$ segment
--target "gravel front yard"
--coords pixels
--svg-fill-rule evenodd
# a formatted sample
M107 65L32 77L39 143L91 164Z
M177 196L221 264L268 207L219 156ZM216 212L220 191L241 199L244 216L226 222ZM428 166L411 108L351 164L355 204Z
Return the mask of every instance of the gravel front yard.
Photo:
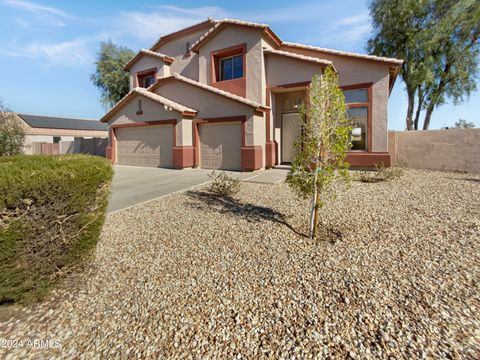
M243 358L313 358L317 357L388 358L479 358L480 351L480 176L408 170L399 181L369 184L356 182L324 208L322 220L328 227L328 240L311 242L297 234L307 232L306 204L296 199L285 184L272 185L244 184L238 202L211 201L199 191L175 195L109 215L93 263L80 275L70 278L47 302L24 309L2 308L0 320L14 317L0 325L0 337L4 339L35 339L59 341L60 349L9 349L11 355L36 358L49 354L69 358L81 354L86 358L144 357Z

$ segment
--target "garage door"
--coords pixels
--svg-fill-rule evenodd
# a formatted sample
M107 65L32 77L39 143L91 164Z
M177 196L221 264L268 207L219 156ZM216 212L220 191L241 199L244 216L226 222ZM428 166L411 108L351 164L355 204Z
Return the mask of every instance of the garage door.
M200 167L207 169L241 170L241 147L242 143L241 139L242 133L240 123L219 123L217 124L204 124L199 126L200 150Z
M173 125L155 125L153 126L147 126L120 128L115 130L117 142L117 163L123 165L157 167L172 167Z

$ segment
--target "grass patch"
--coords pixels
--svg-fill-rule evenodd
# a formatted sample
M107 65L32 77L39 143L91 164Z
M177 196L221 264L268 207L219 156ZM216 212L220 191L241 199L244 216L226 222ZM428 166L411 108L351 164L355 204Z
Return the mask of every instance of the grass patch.
M403 174L403 169L398 167L392 167L386 168L383 163L379 165L375 164L375 170L371 172L362 172L357 175L357 180L363 182L370 183L374 183L386 181L389 181L400 178Z
M80 263L91 254L98 240L105 217L113 171L110 163L104 158L82 155L66 155L64 156L24 156L0 157L0 304L16 302L28 302L41 299L56 282L73 266Z

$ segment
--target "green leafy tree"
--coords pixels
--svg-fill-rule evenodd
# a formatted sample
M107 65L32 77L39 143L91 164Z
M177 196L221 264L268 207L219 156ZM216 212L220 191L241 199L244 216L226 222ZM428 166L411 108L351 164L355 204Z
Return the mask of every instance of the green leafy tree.
M463 102L476 88L475 78L478 72L480 24L480 2L473 0L370 0L370 9L374 33L367 46L368 51L373 54L400 58L404 60L400 74L405 83L408 100L406 126L408 130L419 129L420 115L424 111L423 129L428 129L434 109L449 100L457 104Z
M91 75L91 79L94 85L100 89L101 95L100 101L106 109L113 106L129 92L129 74L122 69L134 55L133 51L125 47L116 45L110 41L100 44L100 50L96 64L96 73Z
M16 115L7 108L0 102L0 156L9 156L16 155L21 153L25 138L24 130L19 122L16 118Z
M475 124L472 122L468 121L464 119L460 119L456 122L455 123L455 128L459 128L466 129L475 128Z
M322 77L314 76L311 83L307 103L301 110L302 130L295 144L295 155L286 180L288 185L301 197L306 199L311 198L309 238L314 239L319 219L319 210L324 204L324 196L337 178L348 179L348 164L345 160L350 141L351 127L346 114L346 107L344 101L344 96L338 85L338 77L332 68L328 67Z

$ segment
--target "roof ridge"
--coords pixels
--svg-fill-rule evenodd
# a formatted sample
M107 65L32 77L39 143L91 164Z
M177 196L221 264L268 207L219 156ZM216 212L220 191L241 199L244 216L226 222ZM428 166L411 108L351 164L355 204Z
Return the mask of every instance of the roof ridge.
M399 59L379 56L347 51L342 50L338 50L305 44L292 42L282 41L282 45L294 47L322 51L320 52L325 52L338 55L352 56L360 58L370 59L377 60L385 62L391 62L400 64L403 63L403 60Z

